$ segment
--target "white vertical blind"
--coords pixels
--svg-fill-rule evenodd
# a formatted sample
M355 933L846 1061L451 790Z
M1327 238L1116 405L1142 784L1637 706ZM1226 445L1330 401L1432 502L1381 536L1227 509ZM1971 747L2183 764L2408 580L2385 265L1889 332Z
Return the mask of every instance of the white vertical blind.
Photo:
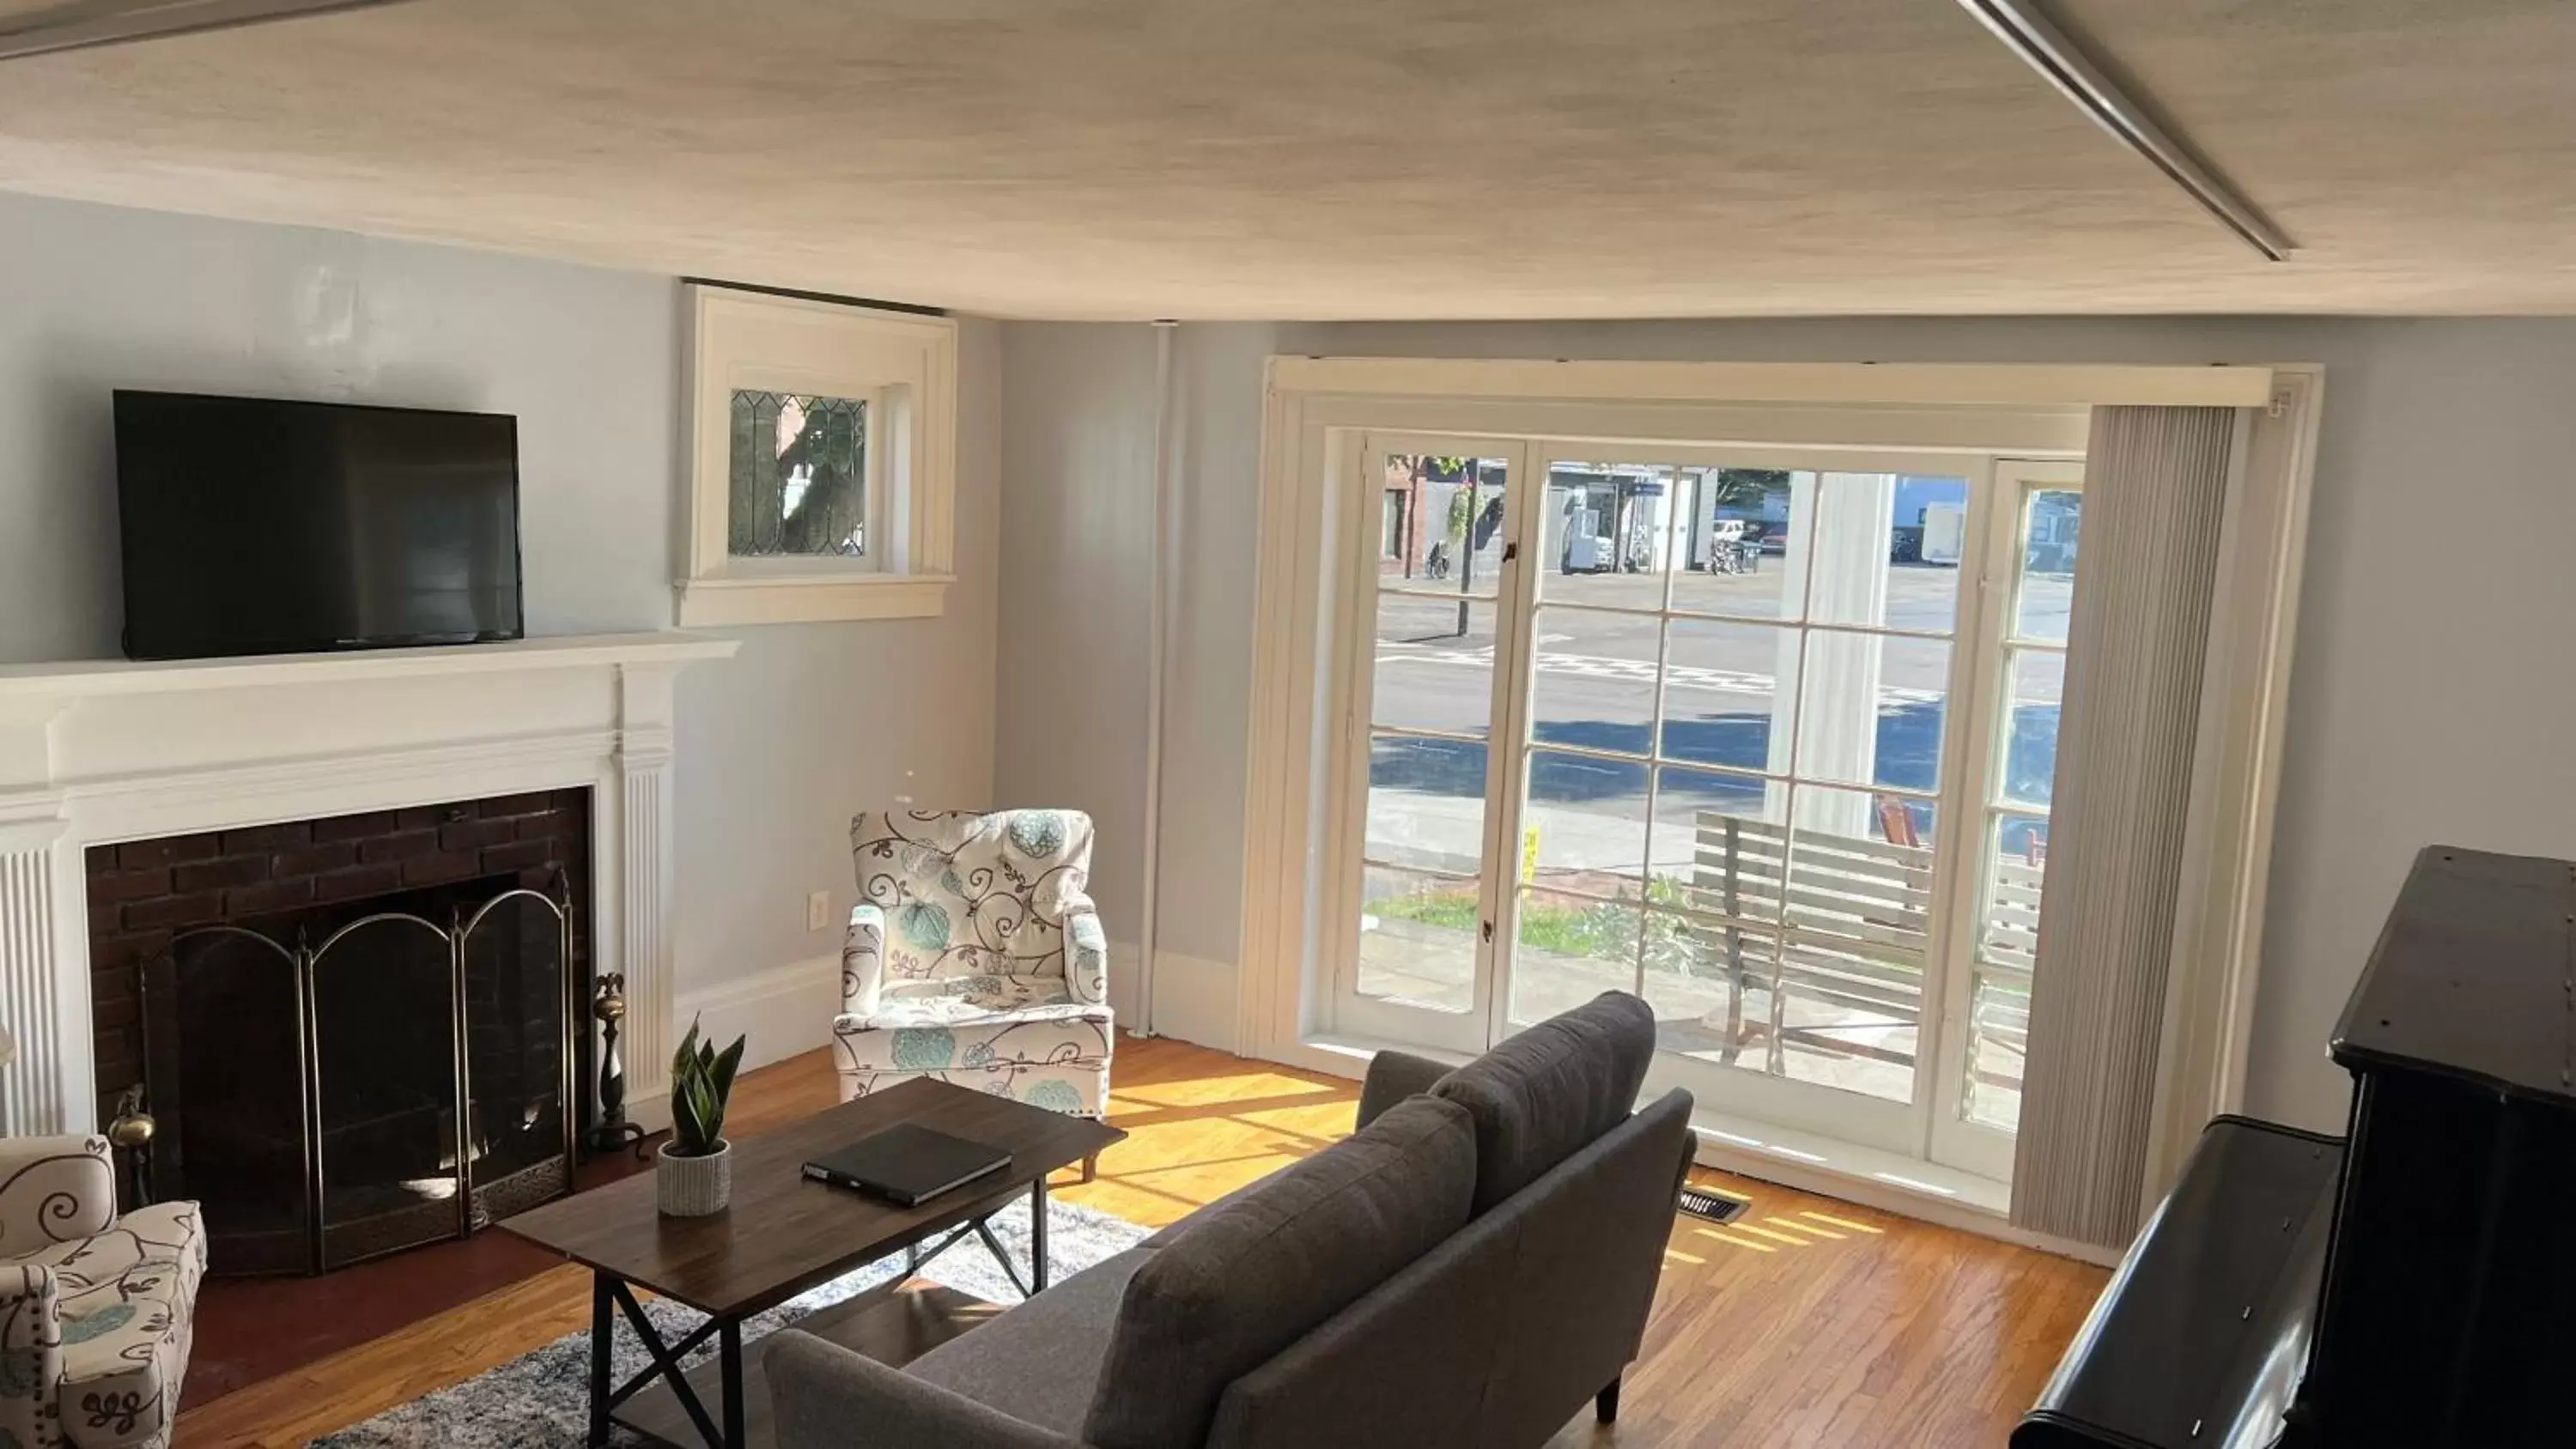
M2106 1247L2124 1247L2139 1225L2205 660L2234 425L2229 408L2121 406L2094 409L2087 461L2081 561L2075 584L2047 869L2039 923L2023 1106L2016 1149L2012 1221L2027 1229Z

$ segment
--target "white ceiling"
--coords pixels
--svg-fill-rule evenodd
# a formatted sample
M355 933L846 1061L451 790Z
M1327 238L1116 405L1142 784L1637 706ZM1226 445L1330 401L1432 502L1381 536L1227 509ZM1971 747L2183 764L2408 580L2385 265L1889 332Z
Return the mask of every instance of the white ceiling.
M2290 264L2266 264L2088 123L1950 0L416 0L388 8L0 65L0 189L373 232L1019 316L1352 318L2027 312L2576 312L2576 0L2062 0L2054 7L2304 249Z

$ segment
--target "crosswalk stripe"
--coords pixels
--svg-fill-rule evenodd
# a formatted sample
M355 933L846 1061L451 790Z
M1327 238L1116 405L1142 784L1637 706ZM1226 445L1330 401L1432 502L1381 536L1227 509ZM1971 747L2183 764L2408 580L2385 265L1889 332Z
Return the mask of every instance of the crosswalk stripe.
M1541 652L1534 659L1542 672L1652 684L1658 675L1654 661ZM1665 666L1662 677L1667 687L1770 696L1779 689L1775 675L1688 666ZM1492 668L1496 659L1492 648L1449 649L1387 641L1380 646L1382 654L1396 660ZM1882 703L1917 704L1938 703L1947 697L1943 691L1881 685L1878 694Z

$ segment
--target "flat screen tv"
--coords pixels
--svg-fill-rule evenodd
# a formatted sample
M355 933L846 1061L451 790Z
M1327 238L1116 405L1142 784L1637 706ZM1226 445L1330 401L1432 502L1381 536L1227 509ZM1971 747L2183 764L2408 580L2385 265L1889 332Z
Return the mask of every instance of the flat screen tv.
M122 536L125 654L134 659L168 659L479 642L522 636L515 418L509 416L118 390L113 402Z

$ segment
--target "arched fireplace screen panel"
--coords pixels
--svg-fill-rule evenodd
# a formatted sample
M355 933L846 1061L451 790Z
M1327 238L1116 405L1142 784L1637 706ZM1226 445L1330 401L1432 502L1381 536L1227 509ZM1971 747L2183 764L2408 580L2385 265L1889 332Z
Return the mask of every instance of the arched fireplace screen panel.
M311 1191L321 1208L321 1269L326 1270L463 1231L459 1133L469 1087L458 1055L459 962L456 936L416 915L391 913L367 916L336 931L311 953L306 971L316 1171Z
M203 1202L214 1273L318 1273L414 1245L455 1237L570 1190L577 1124L570 905L535 890L511 889L451 914L445 926L413 911L378 911L336 926L315 946L232 925L187 932L174 938L166 975L146 971L147 992L168 1004L145 1014L176 1040L146 1051L148 1095L161 1122L153 1174L158 1195Z

